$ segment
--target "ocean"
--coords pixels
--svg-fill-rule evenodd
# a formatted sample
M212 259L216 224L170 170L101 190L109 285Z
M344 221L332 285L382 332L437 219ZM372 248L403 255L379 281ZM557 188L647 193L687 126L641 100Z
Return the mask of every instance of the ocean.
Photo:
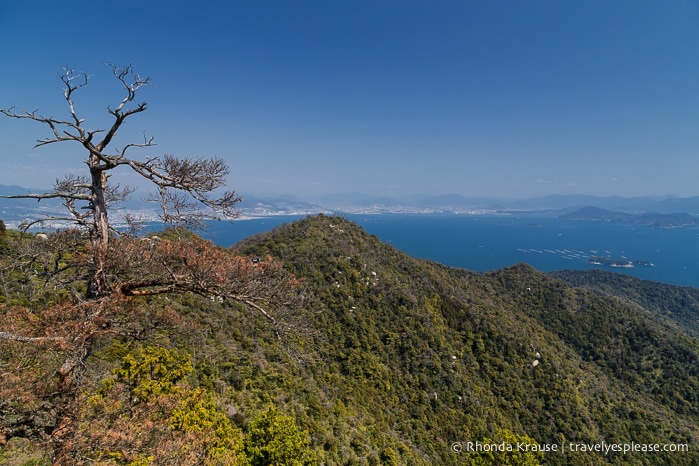
M699 227L666 229L620 223L568 220L569 219L482 215L422 215L382 214L378 215L345 215L381 240L414 257L429 259L448 265L476 271L488 271L523 262L545 272L557 270L599 268L629 274L640 278L678 285L699 287ZM213 222L203 236L226 248L255 233L270 230L281 224L302 218L302 216L283 216L230 222ZM591 257L601 257L617 261L621 264L631 263L633 267L614 267L589 263Z

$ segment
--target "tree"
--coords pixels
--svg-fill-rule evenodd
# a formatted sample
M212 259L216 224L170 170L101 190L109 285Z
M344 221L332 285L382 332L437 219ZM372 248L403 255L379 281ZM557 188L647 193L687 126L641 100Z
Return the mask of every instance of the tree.
M247 464L242 449L242 433L218 406L213 394L201 388L193 388L187 384L186 378L193 370L189 354L156 346L147 346L125 354L120 365L112 371L112 376L102 379L97 390L82 395L79 412L81 428L73 452L73 457L86 457L99 464L124 464L165 465L169 464L196 465ZM102 458L108 461L100 463Z
M0 251L4 249L7 241L6 237L7 237L6 225L5 225L4 221L0 220Z
M307 433L299 431L292 418L282 413L275 407L270 407L255 418L248 427L246 436L244 440L245 449L248 459L253 466L272 465L284 465L303 466L317 463L315 455L309 451L310 442Z
M121 168L128 168L153 184L158 192L153 198L161 203L163 221L180 225L199 227L203 221L216 215L235 216L234 206L242 199L232 191L225 192L218 198L212 197L212 193L225 186L225 180L229 173L229 166L219 158L202 159L180 158L169 155L151 158L141 161L129 156L133 149L154 147L154 140L145 136L143 142L126 144L120 149L111 149L114 138L127 119L147 110L147 102L136 103L137 92L150 84L151 79L142 77L134 71L131 65L121 68L110 64L114 76L123 88L124 96L114 109L108 105L107 112L113 118L109 129L89 129L84 126L85 121L76 113L74 95L89 83L88 75L65 67L60 78L64 85L64 98L68 107L68 117L64 119L41 116L36 111L16 110L14 106L0 111L8 117L29 120L46 125L52 133L49 137L37 140L36 147L65 142L78 143L84 150L88 175L67 174L64 179L56 181L52 192L4 196L8 198L61 199L68 215L64 217L49 217L41 220L66 220L88 230L94 261L87 293L89 297L99 297L104 293L103 284L104 262L111 234L118 233L110 224L108 214L110 206L123 200L133 192L132 188L109 183L112 171Z
M134 190L109 182L117 169L131 170L155 186L162 211L162 220L179 226L198 227L208 218L237 215L234 206L241 198L230 190L214 198L213 193L223 187L230 168L220 159L181 159L168 155L138 160L129 156L134 149L154 146L152 137L111 150L115 135L127 119L148 109L146 103L135 104L136 93L151 82L140 76L129 66L122 68L110 66L125 95L115 108L107 107L112 123L108 129L86 129L84 120L77 115L73 98L89 82L88 75L66 68L61 76L69 117L59 119L12 107L0 112L8 117L33 121L48 126L51 136L37 141L37 146L68 142L78 143L84 151L88 175L69 174L55 183L53 191L11 196L7 198L61 199L67 215L49 217L41 220L65 220L77 227L48 235L25 235L14 241L0 258L0 277L5 295L0 303L0 401L0 438L6 434L30 436L50 445L57 459L70 454L69 438L75 434L75 412L79 403L80 383L95 342L108 335L140 340L149 338L149 325L183 325L172 309L152 309L143 297L172 293L190 293L210 299L236 301L265 317L280 340L300 327L295 318L300 302L297 280L272 258L255 261L220 248L180 228L170 229L175 234L140 238L117 231L109 222L109 210Z

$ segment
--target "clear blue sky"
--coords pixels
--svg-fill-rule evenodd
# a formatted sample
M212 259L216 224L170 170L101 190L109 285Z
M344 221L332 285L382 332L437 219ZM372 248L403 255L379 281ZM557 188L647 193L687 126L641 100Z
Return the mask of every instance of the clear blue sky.
M355 191L393 196L446 193L518 199L552 193L579 193L603 195L699 195L699 3L695 1L557 1L412 1L408 0L294 1L72 1L0 0L0 106L17 105L46 115L63 116L66 110L57 73L64 64L93 75L90 87L76 98L78 112L96 126L103 126L106 105L119 102L117 83L103 63L132 64L140 74L152 76L153 86L140 93L151 109L129 121L118 143L139 141L144 130L159 144L142 155L220 156L234 168L229 184L243 194L286 193L304 196ZM47 132L36 123L0 118L0 183L43 187L68 170L82 170L80 147L73 145L32 150L34 140Z

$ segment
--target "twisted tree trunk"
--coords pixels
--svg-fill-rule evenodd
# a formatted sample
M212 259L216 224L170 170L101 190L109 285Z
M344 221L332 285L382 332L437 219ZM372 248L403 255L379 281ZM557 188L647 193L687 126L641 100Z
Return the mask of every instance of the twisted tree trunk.
M102 276L104 272L104 267L109 244L109 234L108 207L106 199L107 175L96 156L92 155L88 164L90 168L91 180L91 208L93 216L93 227L91 231L91 240L93 251L93 265L87 291L87 298L92 299L100 297L103 292L103 281Z

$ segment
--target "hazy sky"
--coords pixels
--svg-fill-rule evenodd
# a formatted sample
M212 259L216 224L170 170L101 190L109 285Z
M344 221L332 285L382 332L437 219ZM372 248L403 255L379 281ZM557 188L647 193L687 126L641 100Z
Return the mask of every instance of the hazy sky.
M150 110L129 120L116 145L140 141L145 130L159 145L139 155L220 156L234 168L229 184L243 194L286 193L304 196L355 191L395 196L418 193L517 198L553 193L579 193L605 195L699 195L699 3L695 1L594 1L458 1L362 0L286 1L72 1L0 0L0 106L14 105L55 117L67 115L58 73L65 64L92 75L91 85L75 97L77 110L94 127L106 126L104 107L120 101L118 83L102 63L133 64L138 73L151 76L153 85L140 93ZM80 171L83 154L77 144L33 149L35 139L49 135L38 123L0 119L0 183L39 187L49 186L66 171Z

